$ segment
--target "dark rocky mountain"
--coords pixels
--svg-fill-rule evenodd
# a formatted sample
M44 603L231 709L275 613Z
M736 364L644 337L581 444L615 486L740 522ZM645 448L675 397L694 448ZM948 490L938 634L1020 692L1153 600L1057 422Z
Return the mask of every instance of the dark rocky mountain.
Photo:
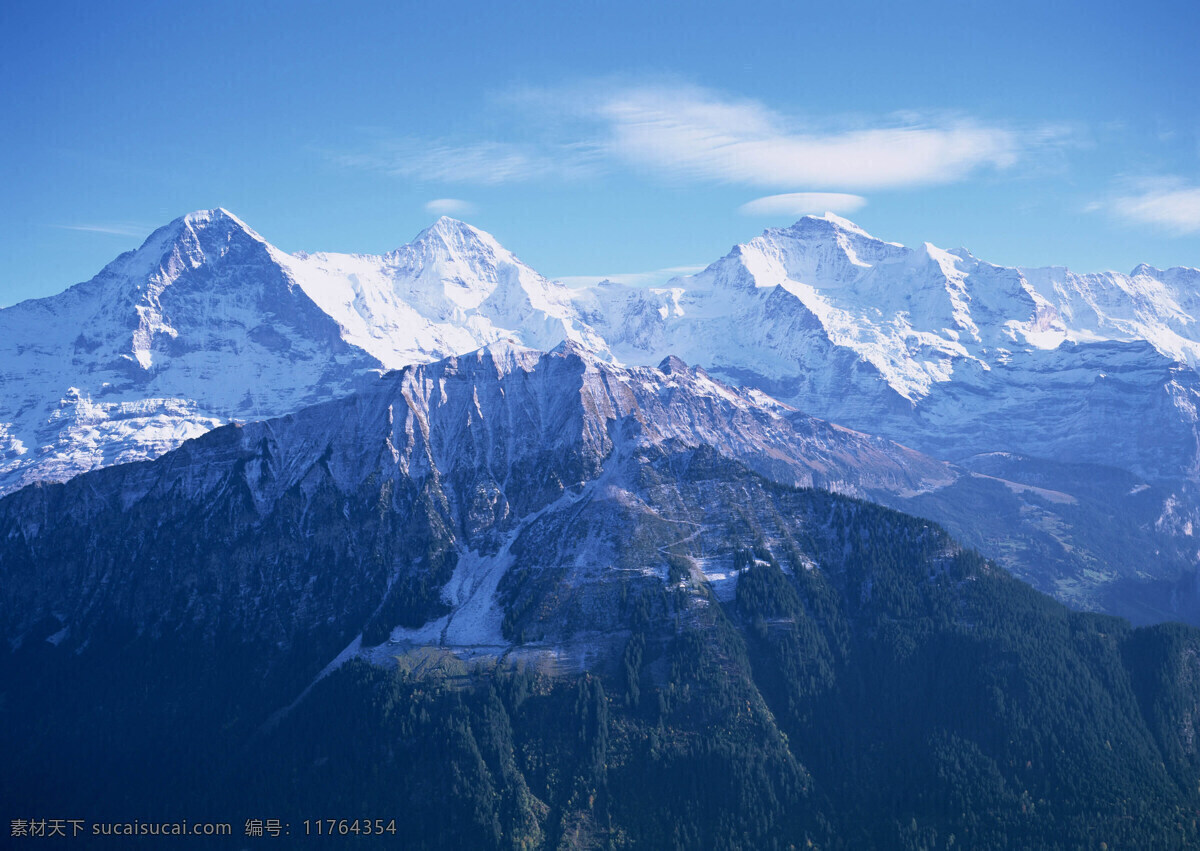
M623 493L628 468L643 451L666 453L709 445L786 484L911 495L952 483L957 475L946 465L882 440L802 417L765 398L724 386L671 360L661 370L613 368L571 344L549 355L499 344L468 356L393 372L363 392L277 419L217 429L154 461L108 468L63 484L30 486L0 502L0 559L7 579L1 600L6 639L19 643L34 623L60 619L64 646L79 646L123 618L135 632L195 627L197 638L211 637L214 611L231 637L255 636L280 647L344 616L340 628L392 629L401 622L418 627L451 596L477 620L458 644L500 643L499 616L490 594L511 556L509 550L533 524L562 524L597 493ZM580 570L599 568L608 556L600 539L579 558Z
M333 817L329 846L359 847L363 819L397 822L393 841L407 847L967 847L1186 846L1196 842L1200 633L1173 625L1136 629L1116 618L1070 612L964 547L934 524L846 494L963 504L975 486L1018 497L1026 487L995 477L1015 459L976 459L976 476L884 441L804 417L749 390L734 390L674 360L657 369L615 368L572 346L544 354L506 345L386 375L363 392L277 419L217 429L156 460L93 471L63 484L34 485L0 500L0 621L7 644L0 665L0 745L7 756L0 796L18 812L73 811L93 820L232 820L239 848L246 819L280 818L294 837ZM1044 480L1035 497L1051 505L1057 480Z

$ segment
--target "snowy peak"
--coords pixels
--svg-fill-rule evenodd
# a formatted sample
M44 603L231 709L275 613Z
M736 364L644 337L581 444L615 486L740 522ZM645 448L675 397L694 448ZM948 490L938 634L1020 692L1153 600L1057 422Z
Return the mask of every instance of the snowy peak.
M462 353L505 339L546 351L565 339L574 339L602 352L605 343L576 315L568 288L547 280L508 251L490 234L449 217L442 217L408 244L382 256L330 254L275 255L294 281L341 327L343 339L371 354L390 369Z
M821 217L805 216L787 228L769 228L749 242L737 246L724 258L696 277L718 288L747 289L776 287L791 279L810 285L838 286L853 282L877 264L909 260L915 253L902 246L877 239L853 223L831 213Z
M157 230L137 249L121 256L94 278L54 297L26 302L0 312L0 382L7 390L0 402L0 492L40 479L61 480L87 469L156 456L224 422L277 415L351 389L360 376L380 366L369 354L346 344L336 324L288 277L273 248L229 211L214 209L187 214Z
M443 215L432 225L421 231L411 243L392 252L390 256L421 256L427 263L463 264L478 267L503 263L519 263L513 255L490 234L458 220Z
M168 227L181 224L196 233L210 230L228 235L238 233L247 235L260 242L265 242L257 233L238 217L225 208L218 207L212 209L194 211L178 219Z
M819 218L833 225L841 231L853 233L869 239L875 239L870 234L853 222L837 215L831 212L826 212L822 217L805 217L808 218Z
M245 250L262 250L270 246L265 240L235 215L222 208L194 212L180 219L180 235L176 243L191 248L198 249L204 258L211 262L223 257L232 251Z
M803 217L787 228L771 228L766 232L786 232L798 237L814 239L828 238L839 234L858 237L877 242L881 242L855 223L830 212L821 216L809 215Z
M94 280L113 280L132 285L138 293L147 290L158 291L174 282L186 272L219 262L224 258L243 260L255 253L261 258L269 247L265 240L234 215L221 208L189 213L154 231L138 249L124 254L108 265Z
M175 220L154 232L136 253L146 252L151 254L162 249L176 249L192 255L197 265L204 260L216 260L224 256L232 249L253 245L266 246L266 241L236 216L222 208L192 212Z
M493 374L498 378L503 378L518 372L530 373L534 371L540 360L548 355L542 351L522 346L508 339L494 342L473 352L450 358L449 362L465 364L474 364L484 368L489 374ZM550 354L568 354L566 348L561 348Z
M1200 362L1200 304L1195 285L1200 273L1187 269L1160 270L1142 263L1127 276L1114 273L1077 274L1062 266L1033 269L1001 267L981 261L962 248L950 252L927 242L915 249L877 239L850 221L830 214L804 217L788 228L773 228L737 248L723 260L718 280L738 282L744 289L783 287L797 297L819 318L830 337L879 367L882 353L871 342L882 343L889 361L922 351L936 359L967 357L986 364L1016 347L1051 351L1064 343L1149 341L1162 355L1193 365ZM930 386L923 380L897 382L894 369L887 381L907 398L926 395ZM934 380L947 380L950 374L933 366ZM909 365L930 374L931 361Z
M539 277L502 246L489 234L457 220L444 216L422 232L410 243L386 255L386 259L394 264L401 275L423 285L420 289L426 297L439 290L449 304L463 310L476 309L507 280L525 274L533 279Z
M477 252L483 249L508 253L492 235L461 221L448 216L441 216L431 225L419 233L412 244L439 244L452 250L469 253Z
M679 358L673 355L669 355L657 365L657 370L667 375L682 373L686 373L688 369L687 364Z
M839 263L831 266L829 270L836 270L842 259L853 269L867 268L876 264L910 257L913 253L911 249L876 238L854 223L831 213L821 217L807 215L788 228L768 230L750 244L760 241L773 244L785 244L796 254L838 258Z

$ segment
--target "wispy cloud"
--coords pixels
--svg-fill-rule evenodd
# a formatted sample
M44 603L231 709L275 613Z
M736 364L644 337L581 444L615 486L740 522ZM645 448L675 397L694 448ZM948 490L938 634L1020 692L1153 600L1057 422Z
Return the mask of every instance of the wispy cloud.
M470 215L477 212L477 207L469 201L450 198L429 200L424 206L425 210L434 215L446 215L450 216L459 215Z
M923 186L960 181L981 171L1010 168L1033 148L1061 138L1062 129L1003 126L960 114L901 114L815 119L788 114L759 102L680 82L648 84L603 80L572 86L514 89L495 97L489 108L489 140L405 137L379 141L362 151L335 155L335 160L347 166L373 169L408 179L436 182L493 185L540 180L573 180L629 169L666 180L729 183L784 192L801 189L849 191Z
M829 193L806 192L781 194L762 197L742 205L737 209L741 214L755 216L800 216L829 212L850 214L860 209L868 203L862 196L842 193Z
M584 275L560 277L557 280L569 287L580 288L594 285L605 280L630 286L649 287L664 283L673 278L697 273L707 267L701 265L689 265L664 268L647 272L635 272L600 275Z
M1183 235L1200 232L1200 186L1191 185L1178 178L1158 178L1151 180L1141 181L1124 194L1117 195L1106 201L1091 205L1089 209L1103 209L1123 220L1159 227L1172 234Z
M59 229L119 236L145 237L155 229L153 227L129 223L112 223L110 224L78 224L74 225L56 224L51 226Z
M788 117L754 100L734 100L704 89L688 86L630 88L613 94L600 102L595 113L608 124L607 150L615 157L667 176L783 188L801 186L857 189L902 187L953 182L983 167L1004 168L1015 164L1023 148L1017 132L963 117L942 118L911 115L876 118L870 126L844 130L825 130Z

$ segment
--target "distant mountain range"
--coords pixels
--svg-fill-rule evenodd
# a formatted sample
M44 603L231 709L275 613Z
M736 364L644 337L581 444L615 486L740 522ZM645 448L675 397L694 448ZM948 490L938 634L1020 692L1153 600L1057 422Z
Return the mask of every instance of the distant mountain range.
M1077 275L1061 268L1028 270L992 266L962 250L910 249L873 238L851 223L831 215L768 231L696 274L649 290L606 282L588 289L570 289L533 272L487 233L444 217L406 246L383 256L282 253L224 209L188 215L156 231L141 248L118 258L93 279L56 296L0 310L4 488L158 453L223 421L279 415L352 388L359 374L462 354L503 338L543 351L569 339L612 361L649 366L672 354L735 382L756 387L813 415L897 439L937 456L955 459L996 451L1117 466L1154 480L1194 475L1197 469L1195 360L1200 349L1200 270L1139 267L1130 274Z
M743 389L743 403L811 430L814 417L913 447L929 457L893 448L833 473L795 455L777 465L784 480L810 480L929 515L1029 580L1071 602L1148 620L1191 615L1200 505L1196 485L1200 271L1139 267L1130 274L1077 275L1060 268L1029 270L991 266L962 250L912 249L878 240L838 216L809 217L740 245L700 273L649 290L607 282L576 290L543 278L482 231L443 217L410 244L383 256L282 253L224 209L187 215L156 231L141 248L118 258L93 279L59 295L0 309L0 493L37 481L60 481L89 469L157 456L221 424L268 419L370 387L385 370L461 355L502 340L546 352L567 341L595 364L650 366L675 356ZM828 435L850 434L822 424Z

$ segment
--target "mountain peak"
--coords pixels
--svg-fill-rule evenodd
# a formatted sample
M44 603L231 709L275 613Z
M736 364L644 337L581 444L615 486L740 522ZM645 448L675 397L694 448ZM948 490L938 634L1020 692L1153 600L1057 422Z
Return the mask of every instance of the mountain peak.
M804 216L791 226L781 230L791 235L829 234L835 236L839 234L849 234L875 241L879 240L853 222L829 211L820 216L812 215Z
M657 367L658 371L668 374L685 374L689 372L687 364L680 358L672 354L664 358Z
M855 223L832 212L826 212L821 218L825 221L833 225L839 230L852 232L865 237L874 238L873 236Z
M591 363L601 363L603 359L598 352L577 340L566 338L548 350L550 354L566 356L572 356L580 358Z
M164 275L167 279L174 279L184 267L197 268L234 250L243 251L270 246L263 238L236 216L223 208L194 211L178 218L152 232L138 249L123 254L107 266L98 277L116 277L141 281L152 276Z
M423 234L440 235L460 232L466 230L475 230L471 226L462 221L446 215L442 215L431 225L420 233L418 240Z
M263 238L243 221L228 210L219 207L211 209L193 211L173 221L160 230L166 230L177 240L185 236L189 232L198 236L202 234L225 238L240 236L248 237L255 241L265 243Z
M173 250L191 258L194 263L206 257L212 258L224 255L232 244L267 243L261 236L236 216L223 208L194 211L176 219L153 233L138 250L139 254L149 249L149 253L162 257Z
M542 351L527 347L514 340L506 338L491 342L472 353L464 354L460 359L473 359L481 363L488 363L495 371L498 378L519 371L532 372L544 355Z
M414 245L437 243L453 248L461 249L468 246L478 246L485 245L493 249L502 248L496 239L490 234L459 220L446 216L441 216L432 225L421 231L413 241Z
M462 269L453 270L449 268L465 265L467 267L492 266L498 261L516 262L516 258L490 234L459 220L446 216L442 216L416 236L412 242L392 252L388 256L395 259L404 258L422 264L432 264L441 268L444 277L453 278L460 275Z
M211 223L224 222L234 223L244 229L249 230L248 226L234 214L222 207L196 210L181 217L184 222L192 226L206 225Z

